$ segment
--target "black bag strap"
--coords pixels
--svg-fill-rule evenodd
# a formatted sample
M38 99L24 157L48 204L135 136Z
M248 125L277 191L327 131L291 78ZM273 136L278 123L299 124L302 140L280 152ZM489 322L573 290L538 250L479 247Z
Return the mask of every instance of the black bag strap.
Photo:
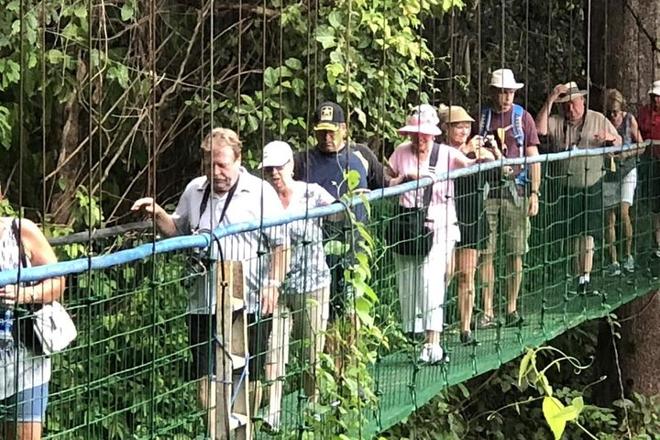
M440 146L436 143L434 143L433 146L429 163L429 171L434 174L438 162ZM428 210L430 203L432 195L434 183L433 183L425 188L423 196L423 206L425 210Z
M199 211L199 218L201 219L202 215L205 211L207 207L209 198L210 198L211 187L211 183L207 182L202 199L200 204ZM199 222L198 220L198 224L199 226Z
M218 220L218 225L222 222L225 216L227 210L236 190L238 185L239 179L237 179L228 192L223 207L220 217ZM196 230L199 230L199 224L200 224L202 215L205 211L207 207L210 196L211 188L211 182L208 182L205 189L200 205L200 209L199 213L198 224Z
M20 238L19 225L17 219L13 219L11 225L11 229L16 241L17 246L19 250L19 261L22 268L28 267L27 257L24 250L24 247Z

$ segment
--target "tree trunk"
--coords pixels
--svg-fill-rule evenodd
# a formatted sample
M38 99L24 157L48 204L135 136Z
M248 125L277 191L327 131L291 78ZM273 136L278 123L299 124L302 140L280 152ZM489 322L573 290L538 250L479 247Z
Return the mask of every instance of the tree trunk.
M603 108L605 88L618 88L626 98L631 110L647 102L648 89L653 80L660 79L660 53L657 48L660 37L660 0L594 0L585 4L585 17L591 2L591 32L587 34L590 38L589 45L591 50L589 63L591 80L591 108L598 110Z
M628 109L634 113L637 107L648 102L648 87L655 80L660 79L660 0L595 0L591 2L591 21L589 46L591 50L589 63L591 80L590 108L600 110L604 107L605 88L616 88L622 92L628 103ZM597 364L601 374L608 375L608 380L602 385L601 403L606 404L620 397L619 373L626 395L633 391L648 395L660 394L660 381L656 378L660 359L660 299L656 292L639 299L621 308L616 312L621 323L621 339L617 341L620 369L616 366L609 324L601 325L597 355ZM586 14L589 7L587 3L584 8Z

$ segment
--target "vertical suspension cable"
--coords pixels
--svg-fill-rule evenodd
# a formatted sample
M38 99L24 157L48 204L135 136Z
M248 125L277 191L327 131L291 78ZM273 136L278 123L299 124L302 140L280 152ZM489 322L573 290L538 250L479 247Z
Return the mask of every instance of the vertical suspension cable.
M155 0L149 0L148 41L148 57L151 82L150 105L150 119L151 131L149 151L151 171L150 169L154 204L158 194L157 173L157 129L158 131L156 104L156 95L158 74L156 68L156 49L155 45L156 31L156 11ZM158 309L157 269L156 238L157 227L154 208L152 215L152 233L150 275L151 305L151 346L152 356L157 357L157 331ZM148 418L149 430L152 436L156 435L157 428L155 424L156 398L156 374L155 361L152 357L150 371L150 405Z
M46 77L46 59L45 55L46 41L46 2L42 1L40 9L40 38L41 48L40 52L41 84L41 121L42 143L41 147L42 159L42 228L46 230L48 221L46 216L47 210L47 194L46 171L46 163L47 159L46 152L46 90L47 86Z
M88 73L87 71L88 117L88 125L87 123L88 137L87 165L88 167L87 196L91 199L93 155L93 138L92 134L93 128L93 107L92 103L93 89L93 72L94 74L92 53L93 35L92 31L93 27L93 0L88 0L88 27L87 38L88 40L87 51ZM87 251L86 255L87 261L87 267L86 274L88 287L93 285L93 277L91 265L92 259L92 225L91 202L88 205L88 222ZM87 372L86 395L87 401L92 402L92 374L93 368L91 360L92 358L92 332L89 332L86 349L87 353ZM87 309L88 324L91 328L92 311L90 302L89 301ZM92 424L88 423L86 426L86 438L92 438Z
M20 0L19 5L19 92L18 124L19 136L18 181L19 179L18 204L18 237L16 238L19 244L17 261L21 261L20 257L22 238L23 204L23 181L24 161L23 157L25 145L24 130L23 124L24 116L25 72L25 46L24 42L25 36L25 9L24 0ZM16 405L13 411L13 424L17 432L19 409L19 405ZM21 362L21 355L20 350L16 350L14 370L19 371L19 366ZM22 264L18 264L17 273L16 289L20 286L20 282L22 273ZM15 326L19 322L16 318L18 302L16 298L13 305L14 314L12 318ZM19 381L19 374L14 374L14 389L18 391Z
M237 86L236 97L237 103L236 114L240 116L241 102L241 93L242 79L241 75L242 71L242 45L243 23L243 0L239 0L238 9L238 28L237 51ZM240 117L236 124L236 131L240 139L241 134ZM214 11L212 7L211 14L211 23L213 23ZM211 58L211 65L214 66L214 60ZM211 4L214 5L214 0L211 0ZM210 52L213 52L212 47ZM213 41L212 37L211 41Z
M215 217L214 178L213 168L214 156L214 146L212 134L215 127L215 0L210 0L209 33L208 37L209 51L209 85L208 89L210 110L209 115L210 155L210 163L204 164L204 152L202 152L202 173L208 173L209 180L206 184L210 186L209 199L209 227L212 237L215 237ZM217 379L217 371L222 371L222 379L221 386L224 387L227 378L223 377L228 356L223 355L221 365L216 364L214 355L215 341L214 336L221 337L223 344L228 340L224 332L221 336L216 334L217 325L213 327L213 319L208 319L208 326L205 330L206 338L206 347L202 347L207 351L206 379L209 386L206 387L206 399L208 403L205 409L209 423L206 423L206 435L216 431L218 421L210 415L215 413L217 418L217 407L225 407L226 403L215 401L215 408L211 406L213 389L212 382ZM219 257L215 254L213 241L208 245L207 254L209 268L206 288L209 295L215 295L217 301L223 300L222 309L225 310L225 284L224 261L220 241L215 239L215 244L218 248ZM240 115L241 53L242 21L242 0L239 3L238 68L237 79L238 83L237 92L237 109L236 114ZM213 308L213 301L208 301L207 317L215 316L216 320L220 319L223 332L226 327L225 321L226 317L224 313L219 318ZM219 272L222 279L222 292L217 292L217 285L216 278ZM236 133L240 134L240 116L236 122ZM231 404L227 408L231 418ZM203 133L201 138L205 139L207 135ZM210 166L210 170L204 169L205 166ZM214 364L216 369L215 376L213 369ZM200 220L204 213L200 212ZM216 426L209 426L214 422ZM226 432L227 439L230 433ZM246 365L249 361L245 359ZM229 426L225 426L228 431Z

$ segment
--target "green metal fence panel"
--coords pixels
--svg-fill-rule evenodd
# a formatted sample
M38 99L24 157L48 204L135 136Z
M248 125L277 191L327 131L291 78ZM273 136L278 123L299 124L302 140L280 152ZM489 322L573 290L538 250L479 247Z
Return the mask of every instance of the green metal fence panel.
M85 246L99 269L81 270L72 262L64 302L79 331L74 345L53 356L49 403L43 430L47 439L202 438L209 434L205 421L210 411L198 405L198 386L207 374L193 379L190 331L189 295L205 288L213 293L214 258L199 258L205 245L243 233L239 228L212 239L193 237L183 246L149 245L156 238L149 230L141 234L106 237ZM440 342L446 354L444 361L430 364L419 360L423 337L410 335L401 330L402 299L411 292L400 292L401 265L393 251L396 244L386 241L401 191L372 194L366 227L376 242L370 266L373 276L371 284L380 299L373 313L376 325L390 336L390 345L379 349L377 359L369 369L377 399L376 408L366 410L365 438L392 426L447 387L493 369L517 357L526 347L539 345L585 321L607 315L617 307L660 287L658 277L660 261L653 244L650 186L660 184L649 172L652 163L644 160L638 165L639 181L633 209L635 270L612 277L606 272L610 259L603 229L595 231L594 267L590 281L599 294L579 294L571 262L576 255L567 226L566 207L575 195L562 184L562 178L544 173L540 214L532 219L517 310L522 319L507 323L507 282L513 275L507 264L510 255L500 241L494 255L495 282L492 325L484 329L477 323L484 314L483 284L480 275L483 259L477 271L474 305L471 309L473 341L461 342L461 310L456 273L447 275ZM318 306L327 306L329 314L348 313L352 304L350 284L338 282L346 265L354 259L355 233L351 225L311 212L307 219L282 219L278 222L287 225L298 223L306 231L292 252L299 252L302 274L324 269L327 262L332 276L325 291L296 299L293 290L280 295L280 315L259 317L250 327L260 344L250 355L252 364L279 365L274 373L257 372L249 380L282 390L274 395L265 387L261 406L252 414L255 424L254 438L269 438L275 435L291 436L308 431L308 417L321 407L333 406L331 402L310 403L309 396L323 371L309 359L322 349L308 333L295 332L294 324L304 323ZM108 258L115 258L122 249L139 249L140 245L152 246L153 252L106 264L100 254L108 252ZM243 258L243 270L266 270L268 252ZM276 406L280 421L278 435L260 428ZM10 401L2 401L3 421L12 423L16 409ZM224 342L214 339L196 347L207 352L222 348ZM310 435L323 439L337 433L337 426L328 426ZM280 227L275 219L246 229L261 231ZM332 363L343 355L328 348L327 340L325 350ZM597 213L606 224L608 212L601 207ZM5 273L4 284L16 276ZM25 274L41 273L34 269L25 269ZM321 245L326 255L313 250ZM487 221L482 212L477 221ZM624 244L618 234L617 246Z

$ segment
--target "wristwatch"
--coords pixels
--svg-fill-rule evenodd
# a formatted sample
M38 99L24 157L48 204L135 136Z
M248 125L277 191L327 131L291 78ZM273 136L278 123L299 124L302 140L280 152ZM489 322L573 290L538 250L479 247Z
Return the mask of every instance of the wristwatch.
M536 194L539 199L541 196L541 195L540 191L534 190L533 191L532 189L531 194Z

